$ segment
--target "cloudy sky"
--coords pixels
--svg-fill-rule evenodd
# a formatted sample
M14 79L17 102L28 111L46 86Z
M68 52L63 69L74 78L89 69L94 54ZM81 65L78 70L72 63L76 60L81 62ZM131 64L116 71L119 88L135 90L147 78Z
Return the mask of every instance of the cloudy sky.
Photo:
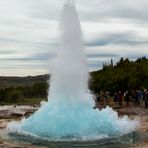
M65 0L0 0L0 75L17 75L21 76L28 75L35 75L48 73L48 66L49 60L53 58L54 52L58 44L58 22L63 4ZM112 58L115 62L122 57L127 57L132 60L142 56L148 56L148 0L76 0L76 6L82 26L89 69L94 70L101 68L103 62L109 62Z

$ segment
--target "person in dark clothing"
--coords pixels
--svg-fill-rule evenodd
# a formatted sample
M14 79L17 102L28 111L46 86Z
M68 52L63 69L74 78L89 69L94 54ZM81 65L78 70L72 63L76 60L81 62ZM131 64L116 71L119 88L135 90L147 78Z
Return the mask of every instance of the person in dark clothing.
M122 94L120 90L118 94L119 105L122 106Z
M143 94L142 90L138 90L138 98L139 106L143 107L142 106L143 100Z
M138 90L136 90L135 97L135 102L136 106L139 106L140 104L138 94Z
M117 91L114 95L113 100L114 98L114 105L117 106L118 104L118 96Z
M132 105L136 105L136 91L134 89L131 94L132 100Z
M144 95L145 107L148 108L148 90L145 90Z
M130 106L129 105L130 98L129 97L129 92L127 90L124 94L124 99L126 103L126 107Z
M100 93L96 94L96 102L98 102L99 104L100 100L100 94L98 94Z

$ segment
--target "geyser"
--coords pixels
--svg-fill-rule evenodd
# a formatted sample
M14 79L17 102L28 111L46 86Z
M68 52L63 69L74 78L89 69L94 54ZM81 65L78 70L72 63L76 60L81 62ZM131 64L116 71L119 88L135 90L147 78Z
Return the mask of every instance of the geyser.
M52 65L52 69L50 89L48 100L40 109L27 119L23 119L20 124L11 123L7 126L10 131L34 135L53 141L90 140L95 140L100 138L125 134L133 131L136 129L137 123L136 121L132 121L127 117L119 118L115 111L108 107L101 111L97 110L93 110L93 101L92 96L89 92L87 87L88 79L88 70L85 56L81 31L80 23L76 12L75 7L72 1L68 1L64 6L63 10L60 24L61 34L61 41L59 49L58 49L56 58Z

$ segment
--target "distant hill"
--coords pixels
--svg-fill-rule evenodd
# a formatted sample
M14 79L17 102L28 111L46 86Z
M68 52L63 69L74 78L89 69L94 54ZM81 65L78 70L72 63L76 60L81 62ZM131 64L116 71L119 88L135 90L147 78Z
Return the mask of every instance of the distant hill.
M5 77L1 76L0 79L0 103L1 105L8 104L38 104L43 100L47 100L49 84L48 85L49 75L45 74L47 75L32 76L22 77Z
M47 74L43 75L35 76L19 77L10 77L0 76L0 88L16 87L31 86L34 84L42 82L47 82L49 79L49 75Z

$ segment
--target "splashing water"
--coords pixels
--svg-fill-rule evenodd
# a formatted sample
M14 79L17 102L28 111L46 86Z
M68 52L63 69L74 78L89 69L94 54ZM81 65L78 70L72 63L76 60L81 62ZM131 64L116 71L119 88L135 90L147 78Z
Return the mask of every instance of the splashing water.
M56 59L52 67L52 74L50 91L49 95L48 102L41 106L41 108L30 117L27 119L23 119L20 124L11 123L7 126L9 130L21 133L25 133L34 135L51 140L55 141L68 140L95 140L100 138L125 134L131 132L135 130L137 126L137 121L132 121L127 117L119 118L115 111L108 107L101 111L93 110L93 100L87 89L88 77L88 72L85 54L84 54L80 23L73 2L68 1L64 6L62 13L62 17L60 26L61 32L61 42L60 47L58 51Z

